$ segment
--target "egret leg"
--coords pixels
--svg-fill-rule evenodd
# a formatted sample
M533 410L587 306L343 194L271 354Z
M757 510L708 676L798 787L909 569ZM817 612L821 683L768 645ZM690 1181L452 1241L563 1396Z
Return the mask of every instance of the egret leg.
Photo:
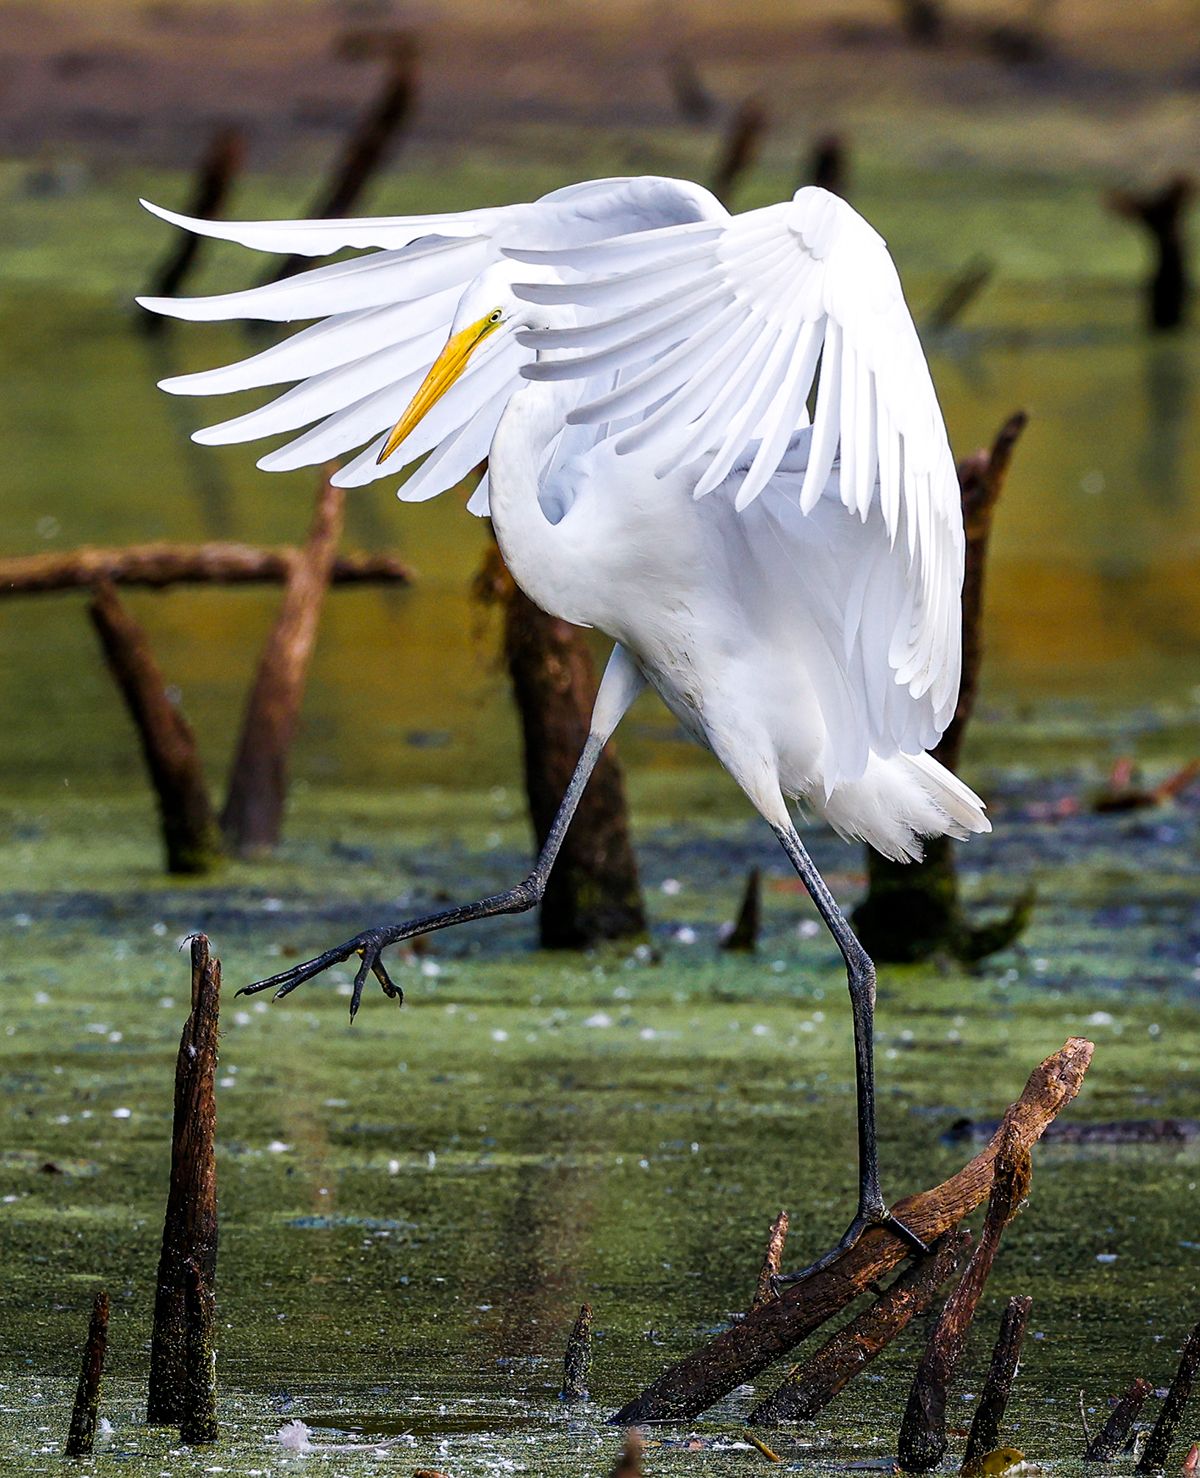
M857 1242L867 1227L882 1226L900 1235L916 1252L927 1252L927 1245L889 1211L881 1192L878 1162L873 1055L876 976L874 964L850 926L793 827L771 824L836 942L846 965L853 1020L857 1092L859 1187L858 1208L855 1217L835 1248L808 1268L795 1274L779 1275L774 1281L778 1284L796 1283L829 1265Z
M381 958L381 951L395 943L463 923L504 914L524 912L536 906L544 894L548 878L578 804L609 737L646 681L624 649L617 645L611 656L597 695L590 732L546 840L530 874L516 886L488 898L397 924L380 926L368 930L310 960L238 990L237 995L247 995L273 988L276 1001L322 972L357 955L362 961L355 978L350 1004L351 1020L357 1013L368 974L374 974L385 995L403 1001L403 992L390 978Z

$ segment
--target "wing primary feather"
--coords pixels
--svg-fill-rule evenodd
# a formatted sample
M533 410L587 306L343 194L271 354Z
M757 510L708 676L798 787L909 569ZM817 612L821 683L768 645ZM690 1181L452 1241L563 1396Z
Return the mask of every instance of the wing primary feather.
M799 500L800 512L807 514L812 511L823 492L832 470L838 447L840 422L842 331L836 320L829 318L826 322L809 454Z
M768 360L781 331L777 325L763 321L762 314L755 314L747 327L758 332L757 341L749 345L741 362L735 365L707 408L691 427L687 437L676 450L674 456L656 468L656 476L660 478L675 467L686 465L718 445L729 417L750 390Z
M677 345L686 334L679 324L689 319L689 331L696 332L705 327L732 300L726 292L713 295L699 307L694 306L649 330L631 336L620 344L594 354L573 358L543 361L524 366L521 372L525 378L544 381L586 378L626 367L631 359L630 351L636 350L636 359L641 360Z
M679 322L686 318L696 306L695 299L700 298L702 305L714 287L723 287L723 274L717 269L690 282L684 291L656 298L594 324L574 325L561 329L534 329L518 331L515 337L521 345L538 349L583 349L591 347L604 348L623 343L636 344L636 338L630 338L627 331L633 324L648 328Z
M713 261L712 243L705 242L665 257L648 267L638 267L596 280L582 279L564 283L513 283L513 292L522 300L545 305L570 304L592 308L603 308L612 300L626 301L631 287L640 287L652 279L661 291L662 283L656 280L667 274L680 273L686 268L689 276L694 275L696 263Z
M654 262L664 250L683 240L716 241L726 228L722 222L700 221L692 223L678 224L606 239L587 245L548 249L519 248L515 247L502 248L502 254L517 262L570 267L583 272Z
M820 350L822 337L819 324L809 322L802 325L783 384L763 425L759 448L736 495L735 509L740 512L757 497L775 473L801 418Z

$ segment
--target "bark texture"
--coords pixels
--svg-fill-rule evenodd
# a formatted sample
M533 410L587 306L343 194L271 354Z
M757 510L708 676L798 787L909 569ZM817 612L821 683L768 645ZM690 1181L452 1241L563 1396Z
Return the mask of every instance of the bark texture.
M1020 1352L1032 1303L1030 1296L1018 1296L1010 1298L1002 1317L989 1368L971 1426L963 1459L964 1467L998 1448L1001 1424L1017 1371Z
M107 1333L110 1307L108 1293L100 1290L95 1296L64 1455L68 1457L86 1457L93 1453L102 1380L107 1348Z

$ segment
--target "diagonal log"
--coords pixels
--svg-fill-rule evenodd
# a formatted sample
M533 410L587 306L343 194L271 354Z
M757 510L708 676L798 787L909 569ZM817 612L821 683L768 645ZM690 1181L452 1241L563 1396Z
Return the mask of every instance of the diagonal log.
M90 588L105 580L114 585L162 589L177 584L214 584L287 583L304 553L294 546L265 547L231 542L187 544L166 541L111 548L82 547L68 551L0 559L0 598ZM394 555L354 552L334 557L329 583L336 585L368 583L409 584L413 573Z
M627 1426L693 1417L760 1373L908 1256L907 1246L888 1231L873 1229L830 1266L795 1285L776 1300L765 1304L666 1372L610 1419L611 1423ZM1079 1090L1094 1049L1090 1041L1074 1037L1033 1071L1020 1098L1010 1107L990 1143L960 1171L939 1186L899 1201L892 1211L927 1244L940 1238L989 1195L995 1176L994 1162L1002 1146L1011 1154L1026 1153Z

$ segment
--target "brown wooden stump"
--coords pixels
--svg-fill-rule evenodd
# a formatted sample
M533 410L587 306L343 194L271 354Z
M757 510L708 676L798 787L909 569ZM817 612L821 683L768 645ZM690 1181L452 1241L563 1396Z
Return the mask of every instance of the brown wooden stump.
M166 686L143 629L123 605L111 584L103 580L95 589L88 611L109 667L136 727L144 759L157 800L168 871L178 874L206 873L218 860L221 852L220 838L194 733L184 716L167 695Z
M785 1290L663 1374L610 1419L614 1424L627 1425L694 1417L744 1382L750 1381L908 1256L907 1244L887 1231L871 1229L833 1264ZM1091 1058L1093 1044L1074 1037L1033 1071L1020 1098L1010 1107L990 1143L958 1173L938 1187L900 1200L893 1208L894 1213L928 1245L955 1226L990 1193L995 1177L995 1162L1002 1147L1011 1158L1028 1151L1059 1112L1076 1096Z
M64 1455L68 1457L86 1457L93 1453L102 1380L107 1348L107 1333L110 1307L108 1293L100 1290L95 1296Z
M1164 1402L1157 1420L1148 1437L1136 1470L1140 1473L1152 1472L1165 1466L1174 1437L1200 1363L1200 1322L1193 1329L1184 1347L1176 1374Z
M752 1425L780 1425L811 1419L827 1405L932 1301L939 1288L956 1270L971 1241L968 1233L950 1232L941 1238L928 1256L916 1259L868 1309L832 1336L810 1359L790 1372L778 1389L751 1412L749 1420Z
M751 1304L752 1310L778 1297L773 1280L781 1271L783 1254L789 1227L789 1216L787 1210L781 1210L770 1227L763 1263L758 1276L755 1292Z
M243 130L234 126L224 126L216 132L198 168L193 197L184 214L196 219L211 219L220 215L227 194L244 163L245 137ZM152 278L147 295L154 297L170 297L178 293L194 266L205 239L191 232L181 231L174 246ZM142 309L139 320L144 331L150 335L161 335L172 320Z
M753 868L749 871L737 919L730 931L721 942L720 947L722 951L753 953L756 949L760 930L761 908L761 876L759 868Z
M1090 1462L1111 1462L1123 1449L1138 1415L1146 1399L1153 1391L1153 1385L1145 1379L1135 1378L1129 1389L1116 1403L1101 1431L1089 1442L1083 1460Z
M980 1241L963 1276L950 1295L930 1333L927 1348L917 1370L901 1426L897 1457L904 1472L925 1472L939 1463L948 1445L945 1416L947 1392L965 1347L968 1332L996 1255L1004 1228L1017 1212L1029 1188L1031 1169L1028 1147L1017 1148L1010 1135L1000 1143L995 1164L995 1175Z
M253 856L271 850L279 841L288 786L288 758L343 519L345 493L325 480L318 494L314 516L303 554L290 571L279 616L263 650L245 712L240 738L231 770L227 797L220 820L227 847L239 856Z
M1109 194L1109 206L1118 214L1143 226L1153 243L1155 260L1145 288L1147 323L1152 330L1160 331L1178 328L1185 320L1192 293L1183 225L1187 211L1195 197L1196 185L1191 178L1180 174L1154 193L1140 195L1120 191Z
M963 1459L963 1467L997 1449L1001 1424L1017 1371L1020 1351L1032 1302L1029 1296L1011 1297L1002 1317L989 1368L971 1426Z
M180 1423L180 1440L189 1446L216 1443L219 1434L216 1412L215 1348L213 1343L214 1303L212 1294L195 1263L189 1262L185 1271L185 1341L184 1408Z
M415 37L405 33L393 32L374 39L376 44L367 46L364 55L377 48L385 51L386 70L379 92L333 167L325 188L305 213L304 219L334 219L351 215L361 193L386 160L388 150L410 116L417 94L418 47ZM311 258L300 255L288 256L263 282L280 281L311 265Z
M581 1308L568 1339L564 1359L564 1379L559 1398L569 1402L583 1402L589 1399L588 1380L591 1357L591 1338L592 1310L590 1304L584 1303Z
M215 1078L221 974L220 962L210 956L207 939L200 934L191 939L192 1009L182 1033L176 1070L171 1172L158 1273L151 1347L147 1422L151 1424L179 1424L187 1414L187 1283L189 1267L195 1268L209 1291L214 1285L217 1258L218 1224L215 1154Z
M742 179L753 167L757 160L768 124L768 115L764 104L757 96L745 100L731 117L725 132L714 168L709 188L722 204L728 205Z
M983 926L971 926L961 905L951 839L942 836L926 840L922 862L897 863L867 848L868 892L853 913L852 922L865 949L878 962L914 962L944 954L970 963L1009 945L1023 931L1034 902L1032 889L1022 895L1007 917ZM1013 451L1028 417L1017 411L1002 427L989 453L982 451L960 464L959 473L966 537L966 564L962 598L962 678L956 713L933 754L947 769L956 770L963 739L976 699L983 652L982 613L986 557L993 516L1011 461Z
M577 627L543 612L514 584L496 548L492 550L475 583L479 600L500 604L504 614L504 651L522 728L525 784L537 849L543 847L588 735L597 685L586 639ZM581 948L601 941L635 937L646 932L636 861L630 839L622 770L610 743L597 764L550 875L539 913L540 943L547 948Z

